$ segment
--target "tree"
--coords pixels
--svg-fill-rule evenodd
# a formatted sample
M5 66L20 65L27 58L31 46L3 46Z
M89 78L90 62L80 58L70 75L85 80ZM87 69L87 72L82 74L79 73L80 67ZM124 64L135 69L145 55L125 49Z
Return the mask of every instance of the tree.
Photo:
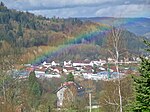
M121 28L117 28L113 27L112 28L109 33L106 41L106 46L107 50L111 57L112 58L115 60L114 65L115 63L116 70L118 74L118 80L117 78L118 84L117 83L118 92L119 100L118 107L120 108L120 112L124 111L123 110L122 96L121 89L121 77L119 71L119 66L118 64L121 57L124 56L125 52L126 54L125 43L123 37L123 30ZM111 103L110 101L109 103Z
M138 77L133 77L135 84L135 90L136 100L133 106L132 111L137 112L150 112L150 59L148 58L141 57L141 64L139 68L140 76ZM143 42L149 47L147 50L148 51L150 51L150 42L146 41Z
M16 44L16 40L15 35L13 31L8 31L7 36L7 40L10 44L15 45Z
M30 102L31 106L35 108L36 107L38 106L40 101L40 97L42 94L42 90L41 86L38 81L36 77L34 72L31 72L29 78L29 87L30 99L31 97Z
M21 82L18 77L13 70L14 68L15 70L15 65L20 62L19 59L20 54L16 52L19 51L17 50L19 49L12 46L8 43L5 41L1 41L0 54L0 107L1 111L7 111L12 112L14 111L16 106L18 105L21 98L19 98L19 83Z
M69 88L68 86L64 93L63 106L67 108L73 108L75 106L74 103L77 95L77 91L75 86L73 85L72 84Z
M67 80L66 78L67 82L70 81L74 81L74 77L72 73L69 73L67 76Z
M109 81L101 81L101 85L100 98L100 103L99 101L101 108L100 106L100 110L103 110L105 112L118 112L119 110L119 106L118 89L119 89L117 85L118 85L118 82L116 81L111 80ZM133 95L133 91L132 84L133 82L131 77L129 75L128 77L122 78L121 81L121 90L122 94L121 94L122 96L123 112L127 110L129 106L130 102L128 102L134 99Z
M22 25L20 23L18 27L18 33L17 31L18 36L22 36L21 37L23 36L23 32Z

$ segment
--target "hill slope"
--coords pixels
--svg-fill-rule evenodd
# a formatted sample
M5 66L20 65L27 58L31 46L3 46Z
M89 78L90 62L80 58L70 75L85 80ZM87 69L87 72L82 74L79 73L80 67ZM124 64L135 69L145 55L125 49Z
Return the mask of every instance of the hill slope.
M92 21L82 21L76 18L70 18L66 19L58 18L47 18L40 16L36 16L33 14L26 12L22 12L14 10L6 9L8 8L4 6L0 6L0 43L3 43L5 41L12 46L17 47L23 47L25 48L25 52L23 56L24 57L28 57L29 59L26 60L30 60L30 56L32 57L31 59L35 59L35 58L45 54L45 52L51 52L51 48L55 48L56 52L59 52L59 46L64 45L69 45L72 49L73 51L70 56L74 60L77 56L82 58L83 57L91 57L95 58L99 55L104 54L99 52L98 48L102 48L105 43L105 40L107 36L107 32L110 28L109 26L104 24L91 22ZM123 33L125 39L126 37L128 49L132 52L136 53L138 52L144 47L141 41L141 37L139 37L132 33L128 31L124 30ZM86 52L88 52L87 48L92 49L94 52L90 54L96 54L93 56ZM39 47L41 48L40 51L46 51L44 52L38 52L38 49L35 49L35 47ZM63 57L56 55L57 59L61 58L63 61ZM36 56L33 56L33 52L36 52ZM71 47L73 44L78 45L74 47ZM46 47L41 47L39 46L48 46ZM67 51L66 49L66 52L71 53Z

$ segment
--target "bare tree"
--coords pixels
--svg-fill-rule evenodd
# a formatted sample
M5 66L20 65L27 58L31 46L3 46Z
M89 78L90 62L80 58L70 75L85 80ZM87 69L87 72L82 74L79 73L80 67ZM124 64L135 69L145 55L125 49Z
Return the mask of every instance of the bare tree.
M100 100L101 110L109 112L117 112L121 109L119 108L118 87L118 82L116 81L111 80L109 81L104 81L101 83L102 89L101 93L100 94ZM125 111L130 105L131 104L130 101L134 99L132 86L131 86L133 82L132 81L131 77L126 77L122 79L121 80L121 85L122 85L121 87L123 107L123 111Z
M69 86L71 87L67 87L64 93L64 97L63 102L64 107L67 108L71 109L74 105L75 98L77 94L75 86Z
M125 40L123 38L123 30L121 28L117 28L113 27L112 28L109 32L106 42L107 50L110 55L110 57L114 59L114 62L116 70L118 77L117 81L118 81L117 87L119 98L119 104L116 104L119 106L120 112L124 111L123 110L122 98L121 87L121 77L119 69L119 64L118 64L120 59L127 53L127 51L125 47ZM111 102L107 101L105 102L107 102L111 104ZM112 104L114 104L113 102Z

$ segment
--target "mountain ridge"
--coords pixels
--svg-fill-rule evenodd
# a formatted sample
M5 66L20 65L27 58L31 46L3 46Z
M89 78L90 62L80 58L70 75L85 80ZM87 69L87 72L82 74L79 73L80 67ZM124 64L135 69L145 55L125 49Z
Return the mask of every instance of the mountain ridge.
M127 30L132 32L136 34L136 35L143 36L147 33L150 32L150 18L139 17L137 18L124 18L108 17L93 17L91 18L79 18L84 21L85 21L89 20L95 22L100 22L104 24L114 25L115 26L119 26L124 28L127 29ZM118 24L115 24L116 23ZM123 25L120 25L121 24Z

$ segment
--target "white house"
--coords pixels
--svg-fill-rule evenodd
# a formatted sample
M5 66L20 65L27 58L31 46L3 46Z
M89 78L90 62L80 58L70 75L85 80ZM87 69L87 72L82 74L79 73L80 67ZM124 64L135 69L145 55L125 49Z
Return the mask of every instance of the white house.
M109 57L108 59L108 63L114 63L115 61L115 59Z
M66 62L68 61L64 61L64 67L72 67L72 64L71 59L70 61Z
M61 87L57 90L56 96L57 94L57 107L62 107L63 105L64 93L67 88L68 87L63 86Z
M63 72L67 73L66 74L70 73L74 73L75 72L75 68L71 67L65 67L64 69L63 67Z
M108 79L109 76L107 75L109 75L108 71L102 71L104 72L100 72L96 74L92 73L82 73L82 74L85 79L96 80L104 80Z
M56 66L60 64L58 63L57 63L54 61L52 61L51 64L52 66Z
M104 71L107 70L103 67L99 67L100 70Z
M42 65L47 68L48 68L52 65L50 63L46 63L46 61L44 61Z
M102 66L107 63L107 61L102 59L99 59L100 65Z
M62 73L63 69L60 67L56 67L58 66L50 68L53 69L51 70L58 73Z
M47 70L44 69L37 69L34 71L37 78L41 77L45 75L45 71Z
M57 73L53 73L49 74L46 73L44 76L44 77L49 78L61 78L61 75Z
M89 73L83 73L83 77L86 79L95 80L101 80L102 78L103 77L99 77L97 74Z
M102 66L105 64L106 64L106 60L98 59L100 60L95 60L91 61L93 64L99 66L99 65Z
M73 62L73 65L74 67L79 66L93 66L94 64L90 61L77 61Z
M70 98L67 97L67 102L75 101L74 100L75 95L77 97L83 97L85 94L85 88L74 82L70 81L71 82L66 82L59 88L58 89L56 92L57 98L57 107L62 107L64 102L65 96L64 94L68 94L68 95ZM74 90L77 92L75 92L71 89L72 87L76 89Z

